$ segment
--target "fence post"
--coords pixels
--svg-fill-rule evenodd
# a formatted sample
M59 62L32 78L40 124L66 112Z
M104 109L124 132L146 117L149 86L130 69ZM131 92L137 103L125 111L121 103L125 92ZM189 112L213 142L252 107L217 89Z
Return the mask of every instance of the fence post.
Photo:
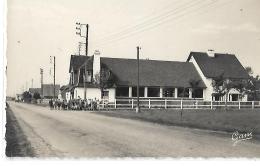
M181 109L183 109L183 100L181 98Z
M150 102L150 98L148 101L148 106L150 110L151 107Z
M196 109L198 109L198 102L197 99L195 105L196 103Z
M167 109L167 99L165 99L165 109Z
M134 107L134 99L132 99L132 110Z
M239 111L241 108L241 104L239 100L238 105L239 103Z
M115 98L114 107L117 108L116 105L116 100Z
M213 101L211 99L211 109L213 109Z
M252 109L254 109L254 101L252 101Z

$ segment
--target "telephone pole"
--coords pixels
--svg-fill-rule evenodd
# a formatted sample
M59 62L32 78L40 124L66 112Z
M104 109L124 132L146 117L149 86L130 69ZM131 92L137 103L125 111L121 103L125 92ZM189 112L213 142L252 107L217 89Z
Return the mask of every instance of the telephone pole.
M31 81L31 88L33 88L33 78Z
M81 37L84 37L86 41L84 42L86 42L85 45L85 52L87 58L88 55L88 39L89 25L87 24L82 24L78 22L75 24L77 25L76 30L80 30L79 31L75 33ZM86 61L84 67L84 72L85 72L83 77L85 78L83 80L84 84L83 82L84 88L84 100L86 100L87 87L86 83L87 73L87 59L86 57ZM82 30L81 26L86 26L86 35L82 35Z
M55 55L54 57L54 79L53 77L54 81L53 93L53 97L55 100L55 73L56 75L55 71L55 66L56 68L55 64L56 66L55 61Z
M138 77L140 77L139 72L139 54L141 47L137 46L137 104L136 113L139 113L140 112L139 99L139 82L140 78Z
M44 69L40 68L41 80L41 93L43 99L43 70Z

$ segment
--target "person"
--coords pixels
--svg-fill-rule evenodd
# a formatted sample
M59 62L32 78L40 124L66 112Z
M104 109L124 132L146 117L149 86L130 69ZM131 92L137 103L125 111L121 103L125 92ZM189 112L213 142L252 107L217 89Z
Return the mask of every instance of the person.
M65 110L65 101L63 100L61 104L62 109Z
M88 110L91 110L91 99L88 99Z
M57 103L57 109L60 110L61 108L61 102L58 98Z
M53 108L53 103L52 98L50 101L49 99L49 105L51 111Z
M95 110L96 112L97 108L97 100L98 99L94 98L93 105L93 110Z

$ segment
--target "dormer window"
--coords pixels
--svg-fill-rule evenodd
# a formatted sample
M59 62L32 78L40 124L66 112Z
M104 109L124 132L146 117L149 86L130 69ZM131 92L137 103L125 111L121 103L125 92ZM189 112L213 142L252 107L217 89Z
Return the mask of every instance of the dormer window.
M92 75L92 71L88 70L87 69L86 82L91 82Z

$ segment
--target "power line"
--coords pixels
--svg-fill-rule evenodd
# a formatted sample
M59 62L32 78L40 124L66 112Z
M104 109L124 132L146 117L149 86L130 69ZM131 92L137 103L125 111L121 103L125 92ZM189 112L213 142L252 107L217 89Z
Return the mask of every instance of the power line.
M141 23L131 26L125 29L107 36L108 37L103 38L103 40L109 39L110 37L119 36L124 34L135 30L136 29L140 29L148 25L153 24L157 22L172 16L175 14L179 14L177 13L186 10L199 4L199 2L206 2L203 0L198 0L196 1L192 0L188 2L187 2L182 5L164 13L150 19L146 20ZM99 41L98 43L100 43ZM190 3L191 2L193 3Z
M148 30L153 29L166 22L162 22L158 24L156 25L158 26L152 27L151 27L144 29L140 31L134 32L131 34L129 34L120 38L118 38L111 40L107 42L104 42L102 45L102 43L98 46L102 46L112 43L122 40L129 37L133 37L133 35L143 32ZM232 1L229 1L225 3L218 6L219 7L221 7L225 5L230 3ZM204 5L207 6L213 6L216 1L219 1L217 0L214 2L213 2L210 4ZM180 19L176 22L181 21L180 18L182 17L186 18L185 17L185 13L181 15L182 16L176 19ZM195 11L197 12L193 13L194 15L202 13L201 11ZM205 7L203 6L199 8ZM205 12L203 11L204 13L202 14L205 14ZM187 13L190 14L192 13ZM208 10L207 12L209 12Z
M107 42L105 41L102 43L98 44L98 46L101 46L111 43L124 39L128 37L130 37L134 35L142 32L145 31L156 28L157 27L164 23L169 21L169 19L166 20L165 20L158 22L154 25L149 27L144 28L146 29L140 29L136 31L131 32L133 33L128 33L124 35L121 35L121 37L109 40ZM188 11L184 13L181 14L183 15L176 16L172 18L170 18L170 19L177 18L175 19L180 19L182 17L187 16L185 15L189 14L194 11L200 9L205 6L209 6L212 5L218 1L219 0L215 0L217 1L212 2L209 4L205 4L199 7L200 8L195 8L194 10Z
M141 23L151 20L148 18L153 17L150 19L153 19L155 15L154 16L154 11L153 13L143 17L140 19L136 21ZM166 11L164 10L173 6L172 5L173 3L176 7L180 2L184 2L182 1L177 1L177 3L173 2L175 3L172 2L164 6L164 7L158 10L162 11ZM96 37L100 39L98 40L101 40L105 38L110 37L112 35L118 34L118 32L114 32L110 34L106 34L98 37ZM129 28L134 27L132 24L127 24L129 25L122 26L117 29L121 29L120 30L119 32L129 29ZM161 13L163 14L158 14L160 15L165 14L165 12ZM190 0L192 1L194 0Z

